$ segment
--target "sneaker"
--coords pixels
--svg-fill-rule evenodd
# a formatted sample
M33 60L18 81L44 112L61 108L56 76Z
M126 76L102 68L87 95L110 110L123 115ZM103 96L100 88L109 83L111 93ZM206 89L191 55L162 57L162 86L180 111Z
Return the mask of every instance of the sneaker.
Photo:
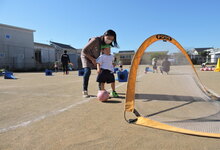
M116 91L112 91L111 94L111 96L116 98L119 97L119 96Z
M88 98L89 96L87 91L83 91L82 93L84 98Z

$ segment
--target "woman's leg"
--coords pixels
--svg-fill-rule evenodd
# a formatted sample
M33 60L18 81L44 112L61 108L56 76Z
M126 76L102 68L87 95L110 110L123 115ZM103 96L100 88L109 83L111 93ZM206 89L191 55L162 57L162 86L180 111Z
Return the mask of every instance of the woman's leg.
M89 79L91 72L91 68L87 67L85 68L84 69L83 82L83 91L88 91L88 87Z

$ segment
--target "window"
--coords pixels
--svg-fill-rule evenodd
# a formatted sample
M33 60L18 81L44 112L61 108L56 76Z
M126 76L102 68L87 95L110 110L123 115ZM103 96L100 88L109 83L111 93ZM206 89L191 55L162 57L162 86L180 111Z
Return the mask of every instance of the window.
M121 54L120 59L131 59L131 55L122 55Z
M120 58L123 59L126 57L122 55L121 54Z
M0 53L0 57L3 57L1 58L5 57L5 54L4 53Z

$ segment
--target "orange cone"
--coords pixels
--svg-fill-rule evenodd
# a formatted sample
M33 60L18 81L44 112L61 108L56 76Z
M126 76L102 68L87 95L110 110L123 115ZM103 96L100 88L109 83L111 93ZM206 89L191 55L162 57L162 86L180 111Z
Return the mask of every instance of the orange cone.
M216 67L214 71L215 72L220 72L220 58L218 58L218 62Z

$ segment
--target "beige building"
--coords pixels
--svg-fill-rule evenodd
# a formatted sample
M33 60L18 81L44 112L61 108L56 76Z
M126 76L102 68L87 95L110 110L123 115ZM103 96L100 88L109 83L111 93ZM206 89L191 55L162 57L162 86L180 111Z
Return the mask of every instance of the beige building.
M151 52L145 52L142 57L141 60L140 64L143 64L152 65L152 60L153 58L157 58L158 62L158 63L162 63L161 62L166 55L167 57L168 51L153 51Z
M35 65L34 54L34 50L33 33L35 30L28 29L2 24L0 24L0 68L4 68L8 70L29 70L34 69Z
M133 50L129 50L125 51L119 51L119 52L114 54L117 64L130 65L133 57L135 53L135 51Z
M130 65L135 54L135 51L133 50L129 50L131 51L119 51L119 52L114 54L116 59L117 63L122 63L124 65ZM168 51L156 51L152 52L145 52L142 57L140 63L140 64L144 64L151 65L152 63L152 58L155 57L160 57L162 58L167 55Z

